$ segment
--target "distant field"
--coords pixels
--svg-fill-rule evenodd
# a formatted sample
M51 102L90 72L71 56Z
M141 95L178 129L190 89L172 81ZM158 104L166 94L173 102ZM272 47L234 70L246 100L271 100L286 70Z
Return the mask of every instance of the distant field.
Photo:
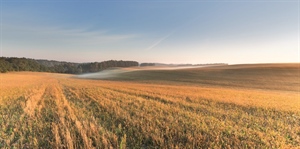
M142 82L147 83L158 83L179 84L192 85L205 86L203 85L215 86L245 88L268 89L275 90L296 91L300 91L300 64L254 64L250 65L228 65L211 67L195 68L188 69L168 70L151 70L137 71L127 72L117 77L113 78L106 78L111 80L134 81Z
M299 89L300 85L299 64L265 64L263 65L240 65L170 70L152 70L124 71L113 77L105 77L106 80L86 79L79 79L71 75L25 72L0 74L0 148L139 148L287 148L300 148L300 96Z

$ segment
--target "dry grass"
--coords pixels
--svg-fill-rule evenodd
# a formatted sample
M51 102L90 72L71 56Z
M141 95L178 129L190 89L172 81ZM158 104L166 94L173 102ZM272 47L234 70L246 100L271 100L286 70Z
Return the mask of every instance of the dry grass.
M293 89L293 84L283 89L268 87L266 91L252 86L248 87L226 87L217 84L204 86L181 83L174 83L168 82L164 84L155 82L149 83L125 81L89 80L75 79L65 75L42 73L30 73L14 73L0 74L1 83L0 90L1 99L0 110L0 148L7 148L13 147L20 148L155 148L295 148L300 147L300 104L299 93ZM184 70L188 73L196 73L191 70ZM293 80L295 84L299 83L298 80ZM274 75L271 77L280 77Z

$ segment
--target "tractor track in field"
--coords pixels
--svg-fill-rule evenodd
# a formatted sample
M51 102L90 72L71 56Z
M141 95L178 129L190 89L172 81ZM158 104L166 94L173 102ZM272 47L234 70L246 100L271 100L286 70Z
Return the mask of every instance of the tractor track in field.
M52 74L46 77L38 75L35 80L23 81L25 84L16 91L17 84L3 90L9 91L4 100L1 100L0 109L0 148L115 148L232 148L236 147L245 148L251 147L256 148L298 148L300 143L300 113L296 110L297 102L287 103L283 99L292 100L296 94L275 94L278 92L258 91L248 92L244 90L224 89L216 88L146 84L111 81L83 80L65 77ZM266 102L272 104L263 106ZM283 108L277 108L279 103Z

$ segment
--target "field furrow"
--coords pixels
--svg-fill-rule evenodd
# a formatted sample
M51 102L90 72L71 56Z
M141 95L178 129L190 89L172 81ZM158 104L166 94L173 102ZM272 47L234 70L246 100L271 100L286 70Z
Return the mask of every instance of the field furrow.
M25 75L23 79L17 73L17 80L21 81L32 76L36 80L23 81L23 85L9 85L3 86L0 95L3 96L0 105L0 148L105 148L236 148L298 148L300 143L300 112L296 93L272 91L267 91L211 87L204 87L164 84L146 84L134 82L129 82L90 80L82 80L54 74L42 75L33 73Z
M208 127L211 129L219 129L224 131L228 128L217 128L211 123L215 117L216 126L228 125L229 126L234 126L233 131L237 133L241 138L245 136L244 132L253 132L253 135L258 135L257 132L259 132L259 134L263 134L267 132L264 128L266 125L272 127L277 118L274 119L274 116L278 116L279 112L273 111L273 116L268 119L268 115L262 114L267 112L263 109L248 108L232 104L224 103L220 103L203 99L205 108L201 103L190 107L186 104L179 103L173 102L161 102L151 98L135 94L131 94L113 89L110 89L101 87L101 88L86 89L86 92L93 92L95 95L109 99L109 102L114 101L119 102L119 104L113 103L112 107L124 105L126 106L122 107L122 115L126 115L129 111L137 119L145 119L151 115L155 115L158 120L160 114L148 112L146 108L142 109L142 111L146 111L146 113L142 112L134 113L134 109L142 108L138 106L129 106L133 103L141 103L141 100L148 103L149 105L143 107L159 108L162 109L166 109L164 117L167 117L167 113L177 110L185 113L183 117L187 117L190 121L192 119L191 116L195 117L194 121L201 123L206 121L210 122L203 127ZM285 122L279 125L274 125L274 127L279 127L281 132L273 132L276 134L272 136L262 136L258 138L252 138L254 143L257 142L265 142L266 144L270 143L263 138L275 137L278 140L282 139L284 144L284 137L279 135L283 133L290 131L281 126L287 126L294 127L298 126L297 120L286 120ZM281 118L290 117L294 113L288 113L279 116ZM168 126L177 121L171 121L170 123L166 123L166 119L164 119L165 125ZM229 114L233 112L233 111L237 111L242 114L236 115ZM151 105L149 100L153 100L155 104ZM115 113L120 113L118 109L112 112ZM108 101L102 98L101 97L101 102ZM239 130L243 130L241 134L238 134ZM243 120L238 123L236 122L241 119ZM256 118L259 121L252 121ZM172 110L169 108L166 107L172 107ZM157 127L156 124L152 126ZM160 105L166 105L162 107ZM148 121L154 121L152 119ZM264 120L263 124L261 120Z

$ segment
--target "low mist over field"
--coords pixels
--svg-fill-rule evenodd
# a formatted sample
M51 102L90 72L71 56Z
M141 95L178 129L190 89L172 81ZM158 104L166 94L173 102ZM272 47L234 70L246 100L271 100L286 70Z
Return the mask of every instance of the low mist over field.
M132 81L144 83L156 83L179 84L203 86L211 85L215 86L223 86L226 88L231 87L254 88L265 90L266 89L273 89L295 91L299 91L300 82L299 63L285 64L251 64L229 65L215 65L193 66L156 66L141 67L119 68L113 68L94 73L83 74L74 76L75 78L109 80L127 81L131 82Z
M81 74L76 76L77 78L94 79L99 79L112 78L116 78L120 77L125 73L137 71L157 70L177 70L188 69L205 67L209 67L218 66L216 65L212 65L214 66L209 65L211 66L151 66L139 67L121 68L112 68L103 70L99 72L93 73L89 73Z

